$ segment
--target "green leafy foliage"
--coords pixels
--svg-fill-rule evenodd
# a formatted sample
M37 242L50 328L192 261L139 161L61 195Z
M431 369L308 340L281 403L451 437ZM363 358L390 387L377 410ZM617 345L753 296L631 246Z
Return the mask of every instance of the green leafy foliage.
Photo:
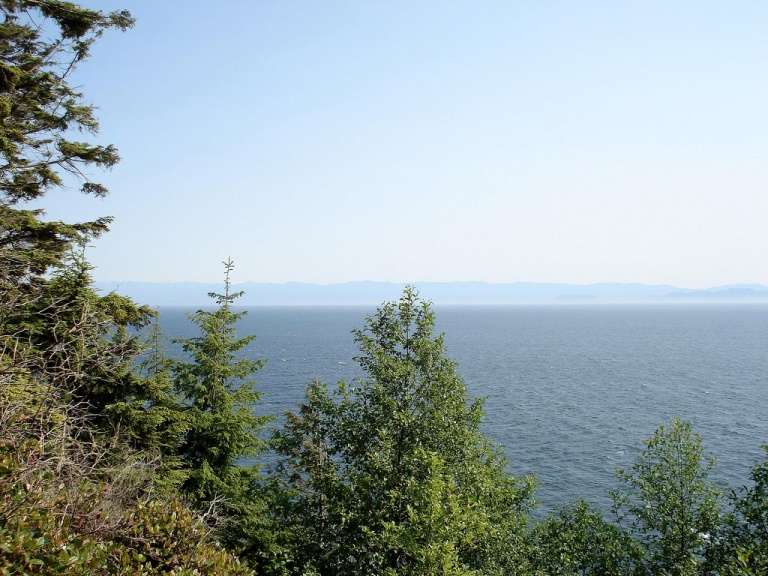
M177 502L155 492L155 462L145 454L132 452L120 436L110 436L106 443L104 433L94 426L92 416L78 404L71 404L65 391L55 385L56 371L50 372L51 382L39 379L38 375L8 361L19 359L6 355L2 359L0 374L0 574L131 574L247 574L235 559L212 540L207 526Z
M147 339L143 344L144 358L135 372L137 385L132 394L109 406L110 415L120 430L121 436L129 442L132 448L146 454L156 457L155 484L163 490L174 490L188 477L183 468L179 451L189 427L187 407L179 398L174 387L171 369L172 362L166 355L163 335L159 322L159 311L149 328Z
M179 574L190 575L209 574L237 576L245 576L253 574L235 558L211 540L204 526L175 499L168 502L153 502L141 504L125 516L125 526L116 542L121 546L111 550L110 558L124 574L154 575L159 574Z
M5 443L0 450L0 575L8 574L148 576L158 574L176 575L213 574L244 576L252 573L212 541L202 523L176 500L135 503L112 522L102 517L104 496L110 485L81 482L81 499L77 502L69 501L65 495L56 495L56 481L53 476L29 470L31 463L42 454L33 449L21 450Z
M82 253L87 240L107 230L108 217L85 223L45 222L41 209L24 209L24 203L79 182L86 193L105 194L107 189L91 180L85 170L90 167L111 168L119 159L115 148L71 139L77 133L94 135L98 128L93 106L68 84L71 73L87 56L93 43L107 28L126 29L134 23L127 11L104 13L57 0L2 0L0 30L0 352L14 371L33 373L44 386L50 383L69 394L68 402L88 411L97 429L122 434L128 427L135 440L145 428L139 421L149 417L146 409L159 393L153 382L136 376L132 364L141 352L140 342L128 332L145 326L153 316L151 310L115 293L100 297L93 289L90 268Z
M470 401L454 363L446 358L442 336L434 334L433 308L409 287L399 301L385 304L354 333L366 378L330 391L322 382L311 382L304 401L275 434L276 473L266 494L256 461L265 448L260 436L268 420L251 412L259 397L251 377L263 362L241 357L253 337L238 338L233 303L241 293L230 292L231 261L226 263L225 294L210 294L218 307L191 315L201 334L180 341L189 361L169 362L162 349L162 335L154 324L145 361L139 370L134 364L147 348L133 332L147 326L155 314L118 294L97 295L81 248L108 229L111 217L78 223L46 221L42 210L27 205L75 182L83 193L103 196L108 190L87 173L92 168L110 169L120 160L115 147L90 142L99 129L92 104L68 82L73 70L86 59L94 41L108 29L126 30L134 23L128 11L105 13L60 0L0 0L0 329L0 574L191 574L250 575L232 551L264 573L425 575L512 574L687 574L755 575L768 573L768 462L752 467L752 485L732 497L733 510L724 524L719 493L706 478L713 464L703 461L700 438L679 418L654 432L633 467L618 473L626 490L613 492L617 526L581 501L567 506L529 530L527 514L532 504L534 480L510 476L503 454L481 433L482 401ZM167 493L176 488L194 512Z
M133 364L144 348L132 331L144 327L153 316L152 311L116 294L99 295L93 290L89 268L80 249L91 239L106 231L110 217L81 223L45 222L43 210L24 206L50 192L79 183L82 192L102 196L108 190L89 176L87 168L110 168L120 159L114 146L86 142L98 129L93 106L68 83L71 74L103 31L111 28L126 29L134 23L127 11L104 13L59 0L0 0L0 231L0 574L249 574L211 539L207 526L172 499L154 498L159 478L171 476L156 465L159 456L170 469L186 428L167 371L156 371L146 376L137 373Z
M563 507L544 521L536 525L531 533L531 550L533 567L537 572L551 576L569 576L575 574L586 575L618 576L632 573L639 553L636 545L630 536L605 520L600 512L591 508L586 502L579 501Z
M433 335L434 318L430 303L421 301L414 289L408 287L399 302L386 303L354 334L362 354L356 359L370 377L351 386L342 382L333 394L320 382L311 383L298 413L288 413L285 427L274 434L281 480L276 519L284 530L284 544L291 552L295 572L330 574L463 574L475 571L493 573L514 572L523 560L524 525L533 490L533 479L517 479L507 474L505 459L478 430L483 416L481 401L470 402L454 363L444 356L443 337Z
M728 519L728 525L715 555L716 562L723 574L742 574L747 575L768 573L768 459L754 465L750 472L752 485L743 487L739 492L734 492L732 496L733 513ZM765 449L768 454L768 445Z
M626 491L612 493L615 511L621 524L629 522L629 527L641 546L644 566L649 574L697 574L701 567L721 524L721 492L707 479L708 473L714 466L714 460L704 461L700 437L692 431L690 424L678 418L661 427L646 441L637 461L630 469L617 471L618 478L626 485Z
M1 324L1 339L14 348L16 355L24 355L28 370L36 374L38 381L50 383L66 395L66 401L90 416L91 425L103 433L120 436L138 448L154 450L160 447L151 443L158 439L145 433L150 426L169 427L162 418L173 421L171 414L160 412L160 408L174 404L171 389L154 379L141 377L135 370L135 362L145 347L137 335L129 333L147 325L155 313L146 306L138 306L129 299L113 293L101 297L93 290L89 266L82 254L73 253L62 268L24 303L18 302L13 307L14 315Z
M32 326L32 344L40 349L49 350L49 370L55 370L57 366L68 366L71 375L65 379L63 370L57 379L57 385L68 393L72 402L83 402L105 430L112 424L110 411L113 404L133 398L144 401L147 396L140 389L142 384L134 373L134 361L143 350L138 337L128 335L128 328L138 329L147 326L153 315L152 309L142 306L138 306L129 299L113 293L102 297L92 290L91 268L82 254L72 253L64 268L55 273L39 303L44 307L36 313L37 325Z
M79 575L98 574L109 551L109 545L92 538L84 538L75 533L70 532L69 527L55 512L67 504L63 501L45 501L41 492L33 492L29 483L14 481L13 474L18 468L18 463L14 462L16 454L0 453L0 489L3 495L0 501L0 513L2 517L0 524L0 574L74 574Z

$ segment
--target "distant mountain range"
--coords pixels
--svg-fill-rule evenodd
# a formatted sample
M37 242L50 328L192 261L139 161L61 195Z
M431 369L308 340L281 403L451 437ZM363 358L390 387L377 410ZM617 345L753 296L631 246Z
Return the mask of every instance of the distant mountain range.
M423 298L431 300L437 305L541 304L548 303L714 303L737 302L768 303L768 286L757 284L720 286L707 289L685 289L667 285L651 285L627 283L601 283L585 285L522 282L499 284L480 282L413 282ZM246 282L235 285L232 289L246 292L237 302L244 306L271 305L375 305L398 298L406 284L383 282L351 282L326 285L292 282L282 284ZM131 297L137 302L154 306L202 306L213 304L207 293L222 291L222 284L193 283L99 282L95 286L104 293L113 291Z

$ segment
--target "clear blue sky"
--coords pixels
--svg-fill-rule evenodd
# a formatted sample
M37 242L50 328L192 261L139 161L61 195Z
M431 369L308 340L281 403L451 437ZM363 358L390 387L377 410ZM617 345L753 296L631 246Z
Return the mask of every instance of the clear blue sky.
M115 215L113 230L89 250L97 281L220 281L222 259L234 258L237 281L334 283L354 280L425 281L640 282L702 287L731 283L768 283L768 2L762 1L376 1L89 1L84 5L129 9L139 21L133 31L107 33L78 72L76 81L99 110L102 142L116 144L124 161L102 178L112 192L104 201L57 191L45 200L50 217L80 220L99 215Z

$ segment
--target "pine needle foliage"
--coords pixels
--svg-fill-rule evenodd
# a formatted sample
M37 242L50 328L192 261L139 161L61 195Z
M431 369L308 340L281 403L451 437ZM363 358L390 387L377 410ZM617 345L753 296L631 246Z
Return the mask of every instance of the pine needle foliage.
M133 25L133 19L127 11L104 13L57 0L1 0L0 5L0 172L0 262L8 275L18 279L30 274L41 274L50 267L58 265L73 245L105 232L111 219L107 217L84 223L45 222L41 209L25 209L23 204L74 182L80 183L81 192L102 196L108 192L105 186L92 180L88 173L89 167L110 168L120 160L116 147L71 139L74 134L94 135L99 130L93 106L68 82L75 68L88 57L91 45L109 28L124 30Z
M261 513L257 487L260 480L259 465L249 463L263 452L265 445L259 434L269 421L269 417L254 415L253 410L261 395L255 390L256 382L248 378L263 366L264 360L243 357L239 354L256 336L237 337L236 323L247 311L233 312L233 303L243 293L231 291L230 275L234 265L230 259L225 264L225 292L208 294L217 303L214 310L200 310L190 315L191 321L199 327L200 336L175 340L189 357L189 362L174 362L171 367L175 388L186 408L187 430L179 450L182 466L187 476L180 489L199 510L205 509L213 502L220 502L221 512L229 522L224 531L224 540L235 550L243 545L245 527L253 523Z

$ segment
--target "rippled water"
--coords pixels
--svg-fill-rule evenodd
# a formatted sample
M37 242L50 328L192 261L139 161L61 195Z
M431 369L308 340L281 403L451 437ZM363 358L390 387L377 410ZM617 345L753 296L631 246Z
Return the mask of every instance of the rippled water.
M608 510L606 490L617 486L612 471L632 464L641 441L675 415L691 421L704 440L705 451L719 460L713 479L734 488L747 482L749 467L764 456L760 446L768 443L768 305L644 305L640 306L569 306L437 307L437 329L445 332L448 356L457 361L471 395L487 397L485 432L503 446L516 474L536 473L541 486L537 493L542 511L580 496ZM352 359L357 352L351 333L374 308L355 307L289 308L252 308L238 328L240 333L258 335L247 354L270 359L256 376L263 395L258 412L281 414L302 399L305 384L315 377L330 383L363 375ZM164 308L160 319L168 337L195 335L195 328L186 319L185 310Z

